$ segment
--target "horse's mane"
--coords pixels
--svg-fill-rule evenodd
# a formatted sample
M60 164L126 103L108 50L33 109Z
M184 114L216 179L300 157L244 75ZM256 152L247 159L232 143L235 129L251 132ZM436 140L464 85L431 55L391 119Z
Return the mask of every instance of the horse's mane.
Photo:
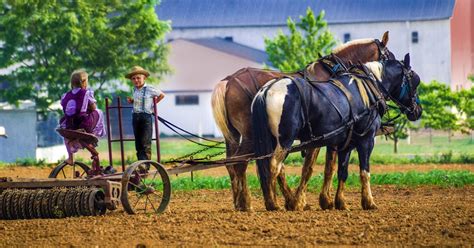
M367 57L367 52L368 54L369 49L366 47L372 45L376 45L375 40L376 39L366 38L364 39L358 39L350 41L338 46L338 47L334 48L332 53L338 56L338 57L342 57L349 58L347 57L358 58L363 57L363 58ZM315 67L319 62L318 60L311 63L305 68L310 69L311 69ZM349 61L353 63L357 63L359 61ZM378 52L378 47L376 51Z
M368 62L364 64L374 75L377 79L377 80L381 81L382 79L383 68L381 63L379 62L373 61L375 62Z
M340 45L333 49L333 53L337 53L342 52L347 49L353 49L350 47L357 45L365 45L374 42L374 39L366 38L364 39L358 39L350 41Z

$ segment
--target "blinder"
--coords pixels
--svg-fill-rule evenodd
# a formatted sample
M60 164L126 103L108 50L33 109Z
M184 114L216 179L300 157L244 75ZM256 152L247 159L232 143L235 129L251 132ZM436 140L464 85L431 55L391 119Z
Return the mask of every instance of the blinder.
M399 61L403 69L403 78L402 83L400 87L400 92L398 98L391 97L394 102L396 102L400 109L402 113L407 114L414 114L416 110L416 108L420 101L416 92L414 85L412 85L413 76L413 72L410 67L408 68L407 69L403 63ZM400 100L408 94L409 97L411 101L410 102L410 106L405 105Z

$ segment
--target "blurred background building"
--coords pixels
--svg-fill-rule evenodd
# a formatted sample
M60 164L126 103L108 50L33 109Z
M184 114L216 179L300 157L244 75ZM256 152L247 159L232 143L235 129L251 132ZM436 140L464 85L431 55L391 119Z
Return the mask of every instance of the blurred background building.
M435 80L449 84L453 90L472 87L467 75L474 73L474 1L468 0L297 0L163 0L156 10L159 19L171 21L172 31L167 36L171 49L169 61L174 70L174 74L165 77L160 87L168 96L160 106L162 116L190 131L206 135L216 135L218 131L213 120L210 105L210 95L215 83L243 67L261 67L266 56L265 52L264 37L273 38L280 29L287 33L287 18L291 17L296 23L309 6L316 15L323 10L330 30L340 42L363 38L376 38L381 39L384 32L389 31L389 48L400 60L408 52L411 56L411 63L424 82ZM258 54L259 60L247 55ZM230 49L237 46L243 49ZM167 128L160 128L163 133Z
M381 38L384 31L390 31L388 47L400 60L406 52L411 54L411 64L425 82L435 80L449 84L453 90L471 87L471 83L467 78L474 70L474 1L469 0L258 0L163 0L155 9L159 19L171 21L172 31L166 36L170 47L169 63L173 69L173 73L166 76L159 87L168 95L159 106L160 116L193 133L210 136L221 136L213 120L210 99L213 88L217 82L241 68L271 66L265 52L264 37L272 38L281 30L287 34L287 18L291 17L295 22L299 22L299 16L304 15L309 6L316 15L323 10L330 30L341 43L360 38ZM9 162L22 158L43 159L53 162L66 154L61 139L54 131L58 120L54 116L40 119L30 105L11 106L0 103L0 126L4 126L9 138L0 138L0 161ZM172 131L160 125L160 133L167 135L173 135ZM128 122L124 122L126 135L132 135ZM0 74L9 73L8 69L0 69Z

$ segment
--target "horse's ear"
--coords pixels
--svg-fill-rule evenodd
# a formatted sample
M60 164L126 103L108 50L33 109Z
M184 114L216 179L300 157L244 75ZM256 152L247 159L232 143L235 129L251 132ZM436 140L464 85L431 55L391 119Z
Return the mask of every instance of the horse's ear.
M384 47L386 47L389 39L389 31L386 31L383 35L382 39L382 43Z
M410 56L408 52L405 56L403 62L404 60L404 63L405 67L410 68Z

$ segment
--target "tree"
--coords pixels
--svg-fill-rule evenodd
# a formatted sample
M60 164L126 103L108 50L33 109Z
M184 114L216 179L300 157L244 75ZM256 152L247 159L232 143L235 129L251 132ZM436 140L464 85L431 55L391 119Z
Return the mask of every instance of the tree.
M393 125L393 132L390 133L385 136L393 141L393 152L396 153L398 152L398 144L401 139L404 139L408 137L408 130L410 126L411 126L409 121L405 115L401 114L399 109L397 108L389 108L388 112L383 116L382 121L382 122L386 122L399 115L399 117L391 121L390 124Z
M427 84L421 83L418 90L423 109L423 115L421 121L421 126L426 128L442 130L456 130L460 127L457 124L457 118L456 114L452 112L453 107L455 107L459 101L458 97L450 90L449 86L434 80ZM430 143L431 141L431 134L430 136Z
M324 55L331 53L332 48L337 44L333 36L327 27L327 23L324 19L324 11L321 11L319 15L315 17L312 10L308 8L305 16L300 16L300 22L296 23L289 17L287 23L290 34L286 35L280 30L274 39L265 38L265 48L270 60L275 67L284 72L291 72L303 69L308 64L318 59L322 53Z
M105 95L115 90L117 84L124 81L123 76L131 66L138 64L153 72L152 80L159 80L160 76L169 70L166 60L168 49L163 40L165 34L170 31L170 24L157 18L154 9L157 2L153 0L121 1L39 1L21 1L8 0L0 2L0 68L13 67L11 74L0 77L0 82L6 82L10 90L0 91L0 97L11 103L16 103L20 100L34 99L39 112L44 111L70 88L69 79L72 70L83 68L90 73L90 86L96 90L96 95Z
M471 132L474 128L474 87L472 87L468 90L464 89L458 92L457 93L459 101L459 105L458 103L457 108L458 109L461 115L463 115L463 119L461 122L461 131L467 133ZM474 77L473 77L469 79L474 82Z

